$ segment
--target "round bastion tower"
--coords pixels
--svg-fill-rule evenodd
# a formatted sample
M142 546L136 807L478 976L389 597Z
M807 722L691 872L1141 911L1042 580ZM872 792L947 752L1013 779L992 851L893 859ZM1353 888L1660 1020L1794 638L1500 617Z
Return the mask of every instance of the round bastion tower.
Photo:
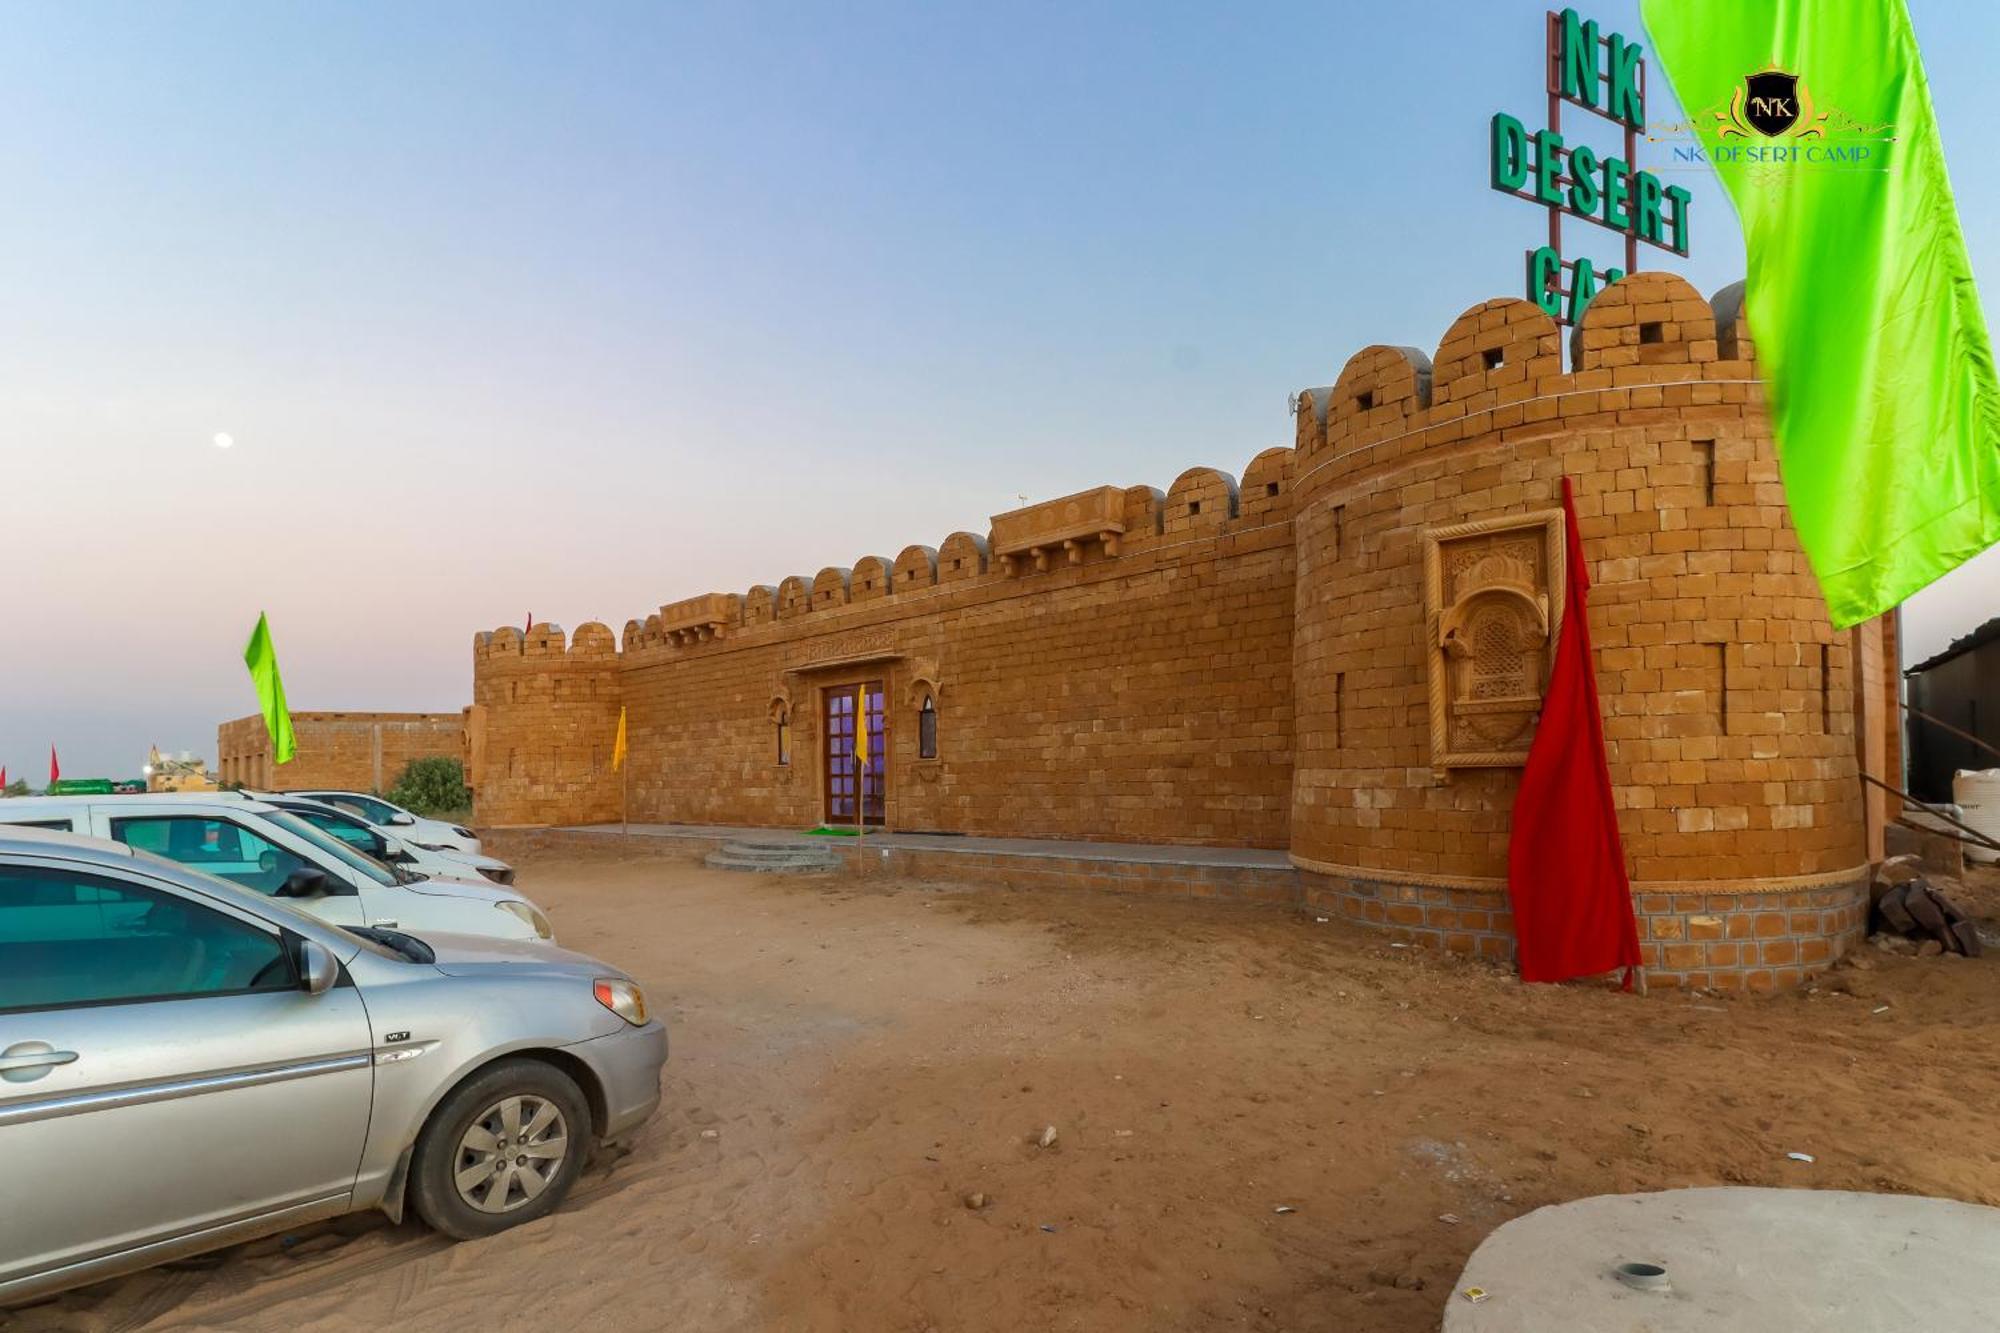
M1501 957L1513 948L1505 879L1512 798L1533 730L1565 583L1559 478L1571 477L1590 578L1589 609L1608 758L1647 963L1654 981L1731 989L1783 988L1845 950L1865 926L1867 870L1854 745L1851 633L1833 629L1786 512L1750 336L1739 318L1740 285L1709 303L1673 274L1640 271L1601 292L1572 336L1574 371L1562 371L1558 325L1530 301L1489 300L1460 316L1431 358L1410 347L1371 346L1349 360L1334 385L1299 395L1295 465L1297 586L1293 655L1297 731L1290 848L1308 901L1457 950Z

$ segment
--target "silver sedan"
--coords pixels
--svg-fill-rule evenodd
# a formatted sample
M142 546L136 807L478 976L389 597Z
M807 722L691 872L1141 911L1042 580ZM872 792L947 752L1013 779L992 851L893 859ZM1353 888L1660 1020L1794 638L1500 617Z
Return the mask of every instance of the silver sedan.
M0 835L0 1205L0 1306L321 1218L375 1207L399 1219L407 1203L434 1228L460 1239L486 1235L546 1214L562 1201L596 1145L627 1135L657 1109L668 1038L635 983L603 962L537 942L344 929L276 901L113 842L9 829Z

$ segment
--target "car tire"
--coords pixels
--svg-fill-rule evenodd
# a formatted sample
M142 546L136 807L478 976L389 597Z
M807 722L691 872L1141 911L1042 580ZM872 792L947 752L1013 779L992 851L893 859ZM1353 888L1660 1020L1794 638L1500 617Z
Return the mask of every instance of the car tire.
M561 1204L583 1168L592 1140L590 1113L585 1097L573 1079L557 1068L535 1060L513 1058L484 1069L444 1097L420 1133L411 1164L409 1192L415 1210L432 1229L461 1240L488 1236L548 1214Z

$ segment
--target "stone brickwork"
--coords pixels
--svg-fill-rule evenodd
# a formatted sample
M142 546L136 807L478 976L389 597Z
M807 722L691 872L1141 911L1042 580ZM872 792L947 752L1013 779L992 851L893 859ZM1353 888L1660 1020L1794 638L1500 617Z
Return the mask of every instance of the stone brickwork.
M381 791L393 784L411 760L440 756L467 760L464 717L456 713L295 712L291 715L298 749L292 761L281 766L271 763L269 736L261 714L235 719L218 726L218 775L221 781L263 790L331 789Z
M620 784L606 762L621 703L630 715L630 817L639 821L804 827L825 818L822 701L865 680L885 685L888 825L896 830L1289 849L1295 900L1455 949L1498 956L1512 949L1503 883L1511 803L1561 612L1564 556L1549 527L1564 475L1573 479L1591 582L1590 609L1611 772L1650 965L1660 982L1756 988L1786 984L1837 956L1861 928L1866 854L1856 756L1856 633L1835 632L1789 525L1739 289L1707 302L1675 276L1647 271L1606 288L1573 334L1573 369L1563 370L1559 327L1530 302L1490 300L1461 315L1432 356L1401 346L1363 349L1329 386L1299 394L1295 448L1265 450L1236 476L1196 467L1167 489L1101 487L994 517L991 530L668 605L622 633L586 625L566 651L559 630L478 636L470 743L483 822L580 823L617 817ZM919 753L920 716L936 715L936 757Z
M825 692L873 680L885 685L889 824L901 829L1283 848L1290 811L1292 549L1284 487L1289 449L1263 454L1250 466L1262 503L1238 513L1234 478L1208 468L1186 473L1166 495L1145 486L1122 492L1118 554L1096 541L1037 570L1030 558L1003 569L982 539L955 533L937 551L910 547L895 561L856 562L873 580L837 567L780 581L775 596L704 600L700 633L689 634L680 609L625 626L623 653L613 653L604 626L581 627L596 645L582 682L554 626L523 655L516 630L481 637L476 649L474 744L479 818L486 823L587 822L580 805L616 819L618 786L605 767L621 701L628 709L630 814L634 820L810 826L824 818L821 704ZM919 756L917 716L928 697L938 718L936 758ZM781 716L790 728L790 763L779 763L776 728Z
M597 822L619 818L619 781L611 763L621 699L619 654L611 632L602 625L585 624L568 643L560 626L539 623L525 633L513 626L476 637L473 702L466 721L470 781L480 822L496 825Z

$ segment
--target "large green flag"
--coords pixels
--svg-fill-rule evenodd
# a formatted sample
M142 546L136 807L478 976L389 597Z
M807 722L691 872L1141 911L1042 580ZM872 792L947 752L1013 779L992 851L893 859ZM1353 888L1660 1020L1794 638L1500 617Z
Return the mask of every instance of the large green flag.
M292 760L296 750L295 736L266 616L262 612L243 656L257 690L261 711L271 738L274 763L283 764Z
M1916 41L1903 0L1641 0L1644 18L1676 94L1741 217L1748 258L1745 308L1764 371L1787 502L1836 624L1845 627L1884 611L2000 539L2000 384L1951 192Z

